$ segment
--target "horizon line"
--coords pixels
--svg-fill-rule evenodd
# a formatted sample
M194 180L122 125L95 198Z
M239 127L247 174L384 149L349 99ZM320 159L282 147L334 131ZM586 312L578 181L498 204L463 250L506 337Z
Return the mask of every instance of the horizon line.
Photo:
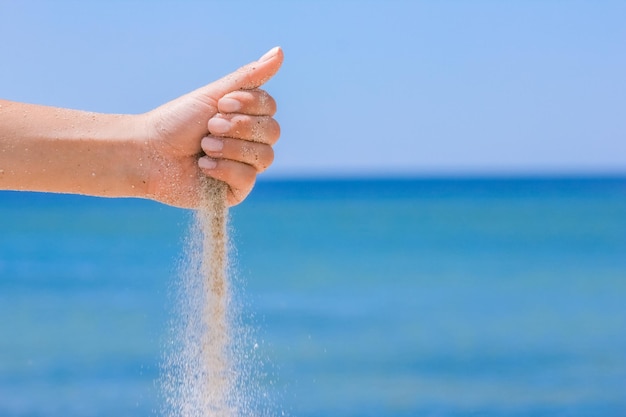
M329 173L295 173L276 175L262 175L257 176L257 182L308 181L383 181L406 180L626 180L626 170L622 172L455 172L423 173Z

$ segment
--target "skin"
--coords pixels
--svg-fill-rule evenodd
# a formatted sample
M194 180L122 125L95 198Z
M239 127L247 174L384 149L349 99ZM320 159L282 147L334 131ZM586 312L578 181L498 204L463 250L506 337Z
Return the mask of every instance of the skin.
M281 48L274 48L261 58L216 81L143 114L131 115L102 114L0 100L0 189L71 193L108 197L134 197L147 198L178 207L197 208L200 200L199 193L202 175L224 181L228 185L227 204L235 205L243 201L252 189L257 175L271 164L274 156L272 147L279 138L280 128L274 117L277 105L271 95L258 88L277 72L284 60Z

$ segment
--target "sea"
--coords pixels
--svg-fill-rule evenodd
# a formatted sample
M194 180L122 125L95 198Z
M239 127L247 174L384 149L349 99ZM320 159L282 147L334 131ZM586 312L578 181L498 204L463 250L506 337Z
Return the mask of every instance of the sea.
M247 341L256 370L251 392L262 392L261 407L249 415L306 417L533 416L626 416L626 177L509 177L493 178L280 179L262 180L244 203L231 209L231 282L242 325L251 329ZM193 225L193 213L149 201L0 191L0 417L139 417L162 416L164 399L160 388L165 352L178 342L171 331L180 272L188 258L184 245Z

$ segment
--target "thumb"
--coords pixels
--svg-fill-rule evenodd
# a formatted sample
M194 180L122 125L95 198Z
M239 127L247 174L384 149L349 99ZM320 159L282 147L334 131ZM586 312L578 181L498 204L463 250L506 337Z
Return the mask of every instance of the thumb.
M259 87L276 74L282 64L284 56L281 47L274 47L260 58L256 61L250 63L241 67L237 70L226 76L210 84L203 88L204 93L218 101L221 97L230 92L243 89L253 89Z

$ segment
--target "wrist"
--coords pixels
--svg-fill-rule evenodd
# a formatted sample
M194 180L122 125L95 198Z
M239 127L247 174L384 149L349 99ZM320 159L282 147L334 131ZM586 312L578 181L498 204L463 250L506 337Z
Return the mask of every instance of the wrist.
M115 164L117 178L113 179L113 184L119 183L121 196L144 198L151 198L150 188L150 172L153 158L149 142L149 133L147 127L147 117L143 114L136 115L125 115L119 116L118 132L115 136L114 142L120 141L122 143L114 143L112 153L114 157L111 163Z

